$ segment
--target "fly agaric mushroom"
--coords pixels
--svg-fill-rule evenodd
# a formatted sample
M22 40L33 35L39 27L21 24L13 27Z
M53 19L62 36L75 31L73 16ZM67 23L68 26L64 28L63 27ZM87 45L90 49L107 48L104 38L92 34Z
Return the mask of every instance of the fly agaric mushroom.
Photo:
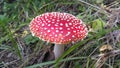
M81 40L85 38L88 32L87 28L80 19L77 18L71 14L67 13L53 12L49 12L51 13L45 13L36 17L31 21L29 26L30 28L30 30L33 36L39 37L39 39L52 43L56 44L55 45L54 48L55 59L59 57L64 51L64 44L66 44L74 42Z

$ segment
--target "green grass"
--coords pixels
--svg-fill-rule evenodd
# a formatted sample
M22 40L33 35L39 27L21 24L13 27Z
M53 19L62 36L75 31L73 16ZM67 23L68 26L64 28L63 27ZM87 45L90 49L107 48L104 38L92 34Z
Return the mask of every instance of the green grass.
M33 65L31 66L25 67L28 68L32 68L41 67L47 65L53 64L57 62L54 60L55 61L50 61L38 64ZM71 58L68 58L60 60L59 62L69 61L82 59L86 59L88 57L75 57Z
M99 0L93 0L89 1L85 0L12 0L4 0L0 1L0 46L0 55L1 53L0 60L0 67L7 67L5 63L14 61L12 60L6 60L1 58L8 56L7 54L11 54L15 56L11 56L7 59L12 58L14 58L14 60L18 60L21 62L15 62L19 64L15 65L17 67L24 67L31 68L48 66L48 67L52 65L56 67L63 66L70 64L77 68L78 65L80 67L78 68L82 68L82 66L85 66L87 68L91 67L92 68L94 67L95 60L90 59L91 55L99 54L99 49L97 48L106 43L107 40L99 40L106 35L110 32L114 31L115 30L119 30L120 28L120 27L115 27L111 29L104 29L104 28L106 25L108 18L107 16L110 15L104 12L103 9L101 11L99 10L103 4L104 7L107 1ZM46 42L44 42L35 37L32 36L29 30L29 24L32 19L36 16L46 12L56 12L65 12L70 13L76 16L81 19L86 23L84 24L90 25L94 31L95 32L89 32L87 38L82 41L79 42L68 48L62 56L56 60L52 61L47 61L45 62L43 61L39 63L39 62L36 60L41 58L37 57L38 56L43 54L45 49L46 48L52 44L46 44ZM119 0L115 0L114 2L114 6L113 7L115 8L119 6L120 2ZM119 65L119 58L117 61L115 60L117 63L113 66L116 67ZM116 47L120 45L119 41L116 45ZM17 59L15 57L16 55L19 59ZM12 65L8 65L8 67L11 67ZM97 52L92 53L94 50ZM13 66L14 66L15 63L13 63ZM108 65L110 64L105 63ZM3 52L6 51L8 52Z

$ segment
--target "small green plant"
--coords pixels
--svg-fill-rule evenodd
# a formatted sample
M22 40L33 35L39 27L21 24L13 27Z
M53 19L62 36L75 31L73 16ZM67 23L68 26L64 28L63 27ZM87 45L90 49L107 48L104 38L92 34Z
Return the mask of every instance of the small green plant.
M27 35L24 39L26 45L30 45L32 43L36 43L34 42L39 41L39 38L34 37L31 35Z

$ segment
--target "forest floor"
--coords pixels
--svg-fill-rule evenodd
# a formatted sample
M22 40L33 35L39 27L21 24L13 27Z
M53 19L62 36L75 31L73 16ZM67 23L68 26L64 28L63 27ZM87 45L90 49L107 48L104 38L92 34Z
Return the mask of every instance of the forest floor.
M120 68L120 0L0 0L0 68L56 68L105 68ZM64 12L69 13L74 15L80 19L86 24L89 31L88 35L85 39L74 44L69 44L65 46L65 53L59 58L55 60L53 52L53 44L43 41L36 37L33 37L31 33L30 32L29 26L30 22L34 17L47 12Z

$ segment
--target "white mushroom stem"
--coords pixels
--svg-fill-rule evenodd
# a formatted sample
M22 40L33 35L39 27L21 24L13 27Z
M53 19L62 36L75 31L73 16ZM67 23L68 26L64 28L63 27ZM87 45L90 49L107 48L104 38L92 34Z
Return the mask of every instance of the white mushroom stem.
M53 50L55 57L56 60L58 58L63 54L64 50L64 45L56 44L55 44L54 48L54 52Z

